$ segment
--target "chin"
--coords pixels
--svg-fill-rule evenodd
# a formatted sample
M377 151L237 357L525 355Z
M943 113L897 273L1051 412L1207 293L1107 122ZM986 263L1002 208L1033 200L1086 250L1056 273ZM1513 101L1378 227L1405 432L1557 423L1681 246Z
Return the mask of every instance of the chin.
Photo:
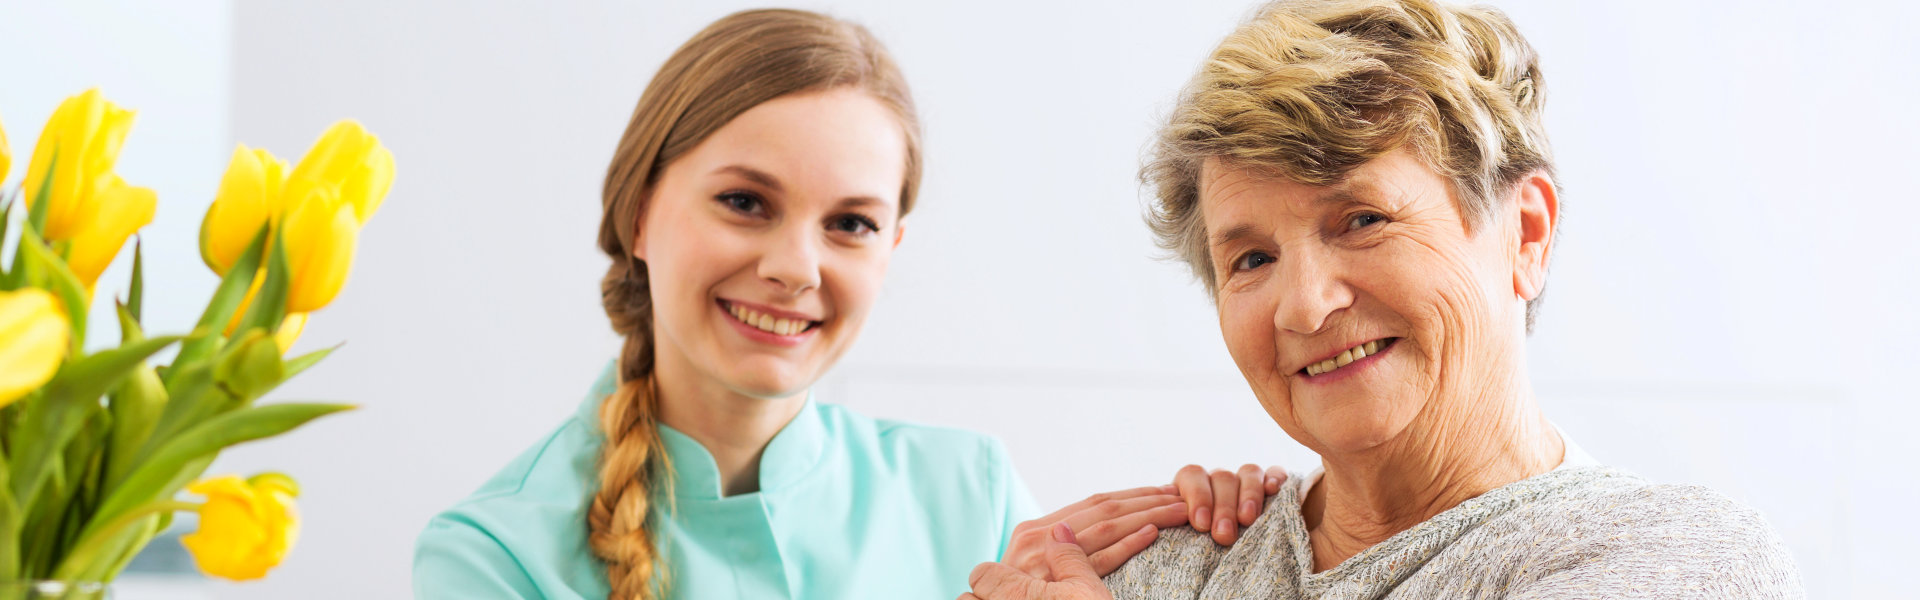
M1349 404L1306 419L1305 430L1318 447L1315 451L1345 454L1364 452L1380 446L1399 436L1404 430L1407 424L1404 419L1395 418L1397 412L1389 405Z
M744 395L759 398L784 398L805 392L815 379L795 372L793 365L758 365L749 363L738 365L729 380L729 387Z

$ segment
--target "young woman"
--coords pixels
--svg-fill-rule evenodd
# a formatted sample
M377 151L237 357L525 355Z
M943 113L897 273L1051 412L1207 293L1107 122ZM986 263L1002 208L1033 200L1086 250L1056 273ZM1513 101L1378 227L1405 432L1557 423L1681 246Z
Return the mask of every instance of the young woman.
M871 419L813 399L807 389L846 351L869 313L915 197L921 169L917 118L903 77L877 40L858 26L806 11L760 10L725 16L678 49L649 84L612 160L604 190L600 245L613 262L600 287L611 323L626 339L623 351L573 416L470 497L434 519L418 540L414 584L417 598L743 598L952 597L964 591L974 564L997 559L1043 574L1041 547L1056 522L1073 527L1098 568L1110 571L1151 542L1160 528L1196 522L1226 542L1278 486L1283 473L1183 471L1179 485L1102 494L1040 518L998 441L975 433Z

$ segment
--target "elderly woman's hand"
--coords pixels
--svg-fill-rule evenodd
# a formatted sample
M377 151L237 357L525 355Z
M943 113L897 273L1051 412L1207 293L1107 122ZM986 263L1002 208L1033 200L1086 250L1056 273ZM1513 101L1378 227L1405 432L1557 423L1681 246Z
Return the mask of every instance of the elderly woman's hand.
M1210 472L1198 465L1190 464L1177 471L1174 483L1190 510L1190 524L1197 531L1210 534L1215 542L1221 545L1230 545L1235 542L1241 529L1252 525L1264 509L1267 498L1276 495L1289 474L1278 465L1263 469L1253 464L1245 464L1236 472L1217 469Z
M978 565L970 574L969 581L972 591L959 596L959 600L1111 600L1112 596L1102 581L1091 558L1082 549L1084 542L1077 540L1073 530L1064 523L1057 523L1045 533L1049 539L1043 542L1042 553L1050 575L1039 577L1001 563L989 562Z

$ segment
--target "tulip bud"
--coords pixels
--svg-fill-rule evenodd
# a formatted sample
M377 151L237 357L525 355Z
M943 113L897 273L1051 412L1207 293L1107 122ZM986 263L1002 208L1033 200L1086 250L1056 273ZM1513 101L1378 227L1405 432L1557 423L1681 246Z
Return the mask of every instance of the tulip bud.
M45 127L32 156L22 197L31 206L43 187L47 187L46 224L41 236L50 241L67 240L78 234L100 213L96 188L110 181L104 177L112 171L125 138L132 125L134 113L105 100L96 88L64 100Z
M394 163L392 154L380 142L377 137L369 133L355 120L342 120L331 126L299 162L288 179L307 179L335 187L340 200L353 207L357 224L364 224L377 210L390 188L394 177Z
M58 307L59 303L50 292L38 288L24 288L10 292L0 292L0 407L12 403L50 380L68 353L70 332L67 319Z
M252 149L240 144L234 151L214 201L209 207L200 229L200 248L204 262L217 274L223 275L249 246L261 227L268 225L272 219L280 214L282 207L281 198L288 164L263 149Z
M67 264L87 290L89 299L100 275L118 254L128 238L138 230L151 222L155 213L157 202L156 193L148 188L127 185L118 175L107 173L96 187L95 203L99 212L84 223L71 239L71 244L67 254Z
M332 301L343 286L350 269L357 238L358 225L353 206L340 201L331 188L296 177L288 183L289 210L281 225L280 239L283 244L289 270L287 313L305 313L320 309Z
M7 175L11 164L11 150L6 138L4 126L0 123L0 184L4 184Z
M195 532L182 537L181 542L193 556L198 567L206 574L237 581L261 578L285 558L298 536L299 520L294 505L294 486L287 486L273 478L263 478L257 484L229 475L195 482L186 487L188 492L205 496L207 500L199 510L199 527Z

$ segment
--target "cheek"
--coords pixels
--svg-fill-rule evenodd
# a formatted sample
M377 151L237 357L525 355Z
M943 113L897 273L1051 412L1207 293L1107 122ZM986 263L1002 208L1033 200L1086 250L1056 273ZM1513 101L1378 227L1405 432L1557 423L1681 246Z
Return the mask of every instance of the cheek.
M1238 292L1223 295L1219 301L1220 322L1223 338L1231 355L1242 372L1253 382L1274 370L1274 330L1271 307L1256 292Z
M830 251L826 259L822 261L822 291L833 305L835 312L854 321L855 326L867 314L877 298L890 263L891 253L885 246Z

